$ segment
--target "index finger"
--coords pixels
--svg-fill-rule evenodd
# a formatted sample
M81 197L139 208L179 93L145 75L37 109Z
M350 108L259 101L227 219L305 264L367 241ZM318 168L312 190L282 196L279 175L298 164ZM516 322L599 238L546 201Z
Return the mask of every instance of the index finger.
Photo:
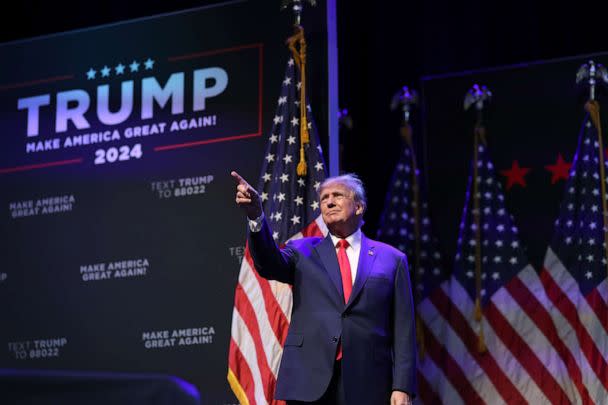
M245 185L248 187L250 187L248 182L241 176L235 171L231 171L231 176L240 184Z

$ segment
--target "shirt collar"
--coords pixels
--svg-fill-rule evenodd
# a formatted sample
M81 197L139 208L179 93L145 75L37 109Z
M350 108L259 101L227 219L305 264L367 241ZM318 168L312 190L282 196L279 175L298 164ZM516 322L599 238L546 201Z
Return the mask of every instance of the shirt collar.
M349 244L355 251L360 248L362 235L361 228L359 228L353 233L344 239L346 239L346 240ZM330 233L330 236L332 240L332 241L334 248L337 244L337 243L342 239Z

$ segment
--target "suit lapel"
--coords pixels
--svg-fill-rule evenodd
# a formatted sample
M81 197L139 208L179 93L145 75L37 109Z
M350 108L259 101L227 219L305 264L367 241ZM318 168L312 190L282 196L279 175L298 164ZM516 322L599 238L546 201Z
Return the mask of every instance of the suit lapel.
M329 233L326 238L320 243L315 248L323 264L324 269L326 270L332 282L336 288L343 302L343 290L340 272L336 251Z
M372 267L376 257L375 247L370 242L366 236L362 234L361 241L361 246L358 265L356 278L351 295L347 304L347 308L351 305L360 293L372 269Z

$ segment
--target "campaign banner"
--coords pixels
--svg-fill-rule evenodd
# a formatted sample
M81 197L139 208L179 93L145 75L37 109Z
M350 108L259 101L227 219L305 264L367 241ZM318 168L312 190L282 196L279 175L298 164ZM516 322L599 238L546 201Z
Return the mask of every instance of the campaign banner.
M234 203L234 183L229 171L236 170L256 184L289 53L284 39L293 33L291 14L266 1L233 1L202 8L0 45L0 182L0 364L1 368L166 373L196 384L204 404L236 404L226 380L228 351L234 292L244 251L246 224L243 214ZM309 10L310 81L315 83L311 105L327 106L324 9ZM323 129L327 114L321 110L315 117Z

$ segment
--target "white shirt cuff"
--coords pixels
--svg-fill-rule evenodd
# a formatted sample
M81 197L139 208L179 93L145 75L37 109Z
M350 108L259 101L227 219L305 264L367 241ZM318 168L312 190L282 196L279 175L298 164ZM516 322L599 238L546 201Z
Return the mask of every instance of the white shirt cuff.
M252 220L248 220L248 223L250 231L255 233L260 232L260 231L262 227L262 223L264 218L264 214L262 213L259 217Z

